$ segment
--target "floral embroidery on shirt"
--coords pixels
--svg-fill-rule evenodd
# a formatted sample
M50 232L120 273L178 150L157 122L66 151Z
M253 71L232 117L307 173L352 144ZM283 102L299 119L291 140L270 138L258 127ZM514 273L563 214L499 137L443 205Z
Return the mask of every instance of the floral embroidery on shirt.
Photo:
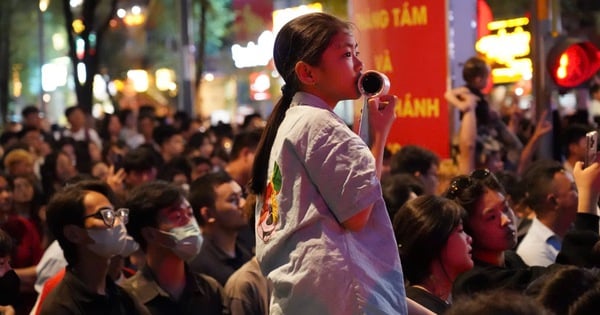
M257 226L257 230L260 238L266 243L273 235L279 222L279 206L277 201L277 197L281 188L282 181L281 174L278 164L274 163L273 173L270 180L268 181L265 193L263 199L263 204Z

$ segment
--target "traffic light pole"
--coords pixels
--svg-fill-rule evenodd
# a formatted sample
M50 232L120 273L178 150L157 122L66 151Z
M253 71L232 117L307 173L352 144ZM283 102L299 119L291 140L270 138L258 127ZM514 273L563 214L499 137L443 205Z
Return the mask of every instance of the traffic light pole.
M553 17L560 16L558 0L534 0L532 12L532 31L533 31L531 43L533 69L532 84L535 107L535 114L538 119L543 111L548 110L548 117L552 123L553 117L557 114L553 111L557 110L552 98L552 91L550 79L546 69L546 62L547 50L551 46L554 36L560 32L560 19ZM537 153L537 158L558 158L554 148L554 139L558 139L558 125L554 123L553 133L544 135L540 142Z

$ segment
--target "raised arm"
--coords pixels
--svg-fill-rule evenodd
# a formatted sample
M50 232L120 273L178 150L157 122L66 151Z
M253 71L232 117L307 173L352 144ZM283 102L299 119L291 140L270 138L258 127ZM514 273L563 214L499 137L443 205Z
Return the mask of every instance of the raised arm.
M551 122L547 121L547 110L544 110L541 114L536 125L534 132L524 148L521 152L518 166L517 171L517 175L521 176L524 171L531 163L534 152L536 151L539 145L539 142L542 137L553 129Z
M369 115L370 139L372 140L371 151L375 158L377 178L381 179L383 164L383 155L388 134L395 119L396 96L392 95L384 95L369 99L368 104ZM345 228L352 231L356 231L360 230L366 225L371 213L373 205L371 204L360 212L342 223Z
M475 151L477 131L477 122L475 113L475 109L477 102L477 97L471 93L466 87L461 87L445 92L445 98L448 102L459 110L463 114L459 131L459 151L457 159L459 174L470 174L475 168Z
M600 165L597 161L584 169L583 168L583 163L579 161L574 164L573 173L578 193L578 205L577 212L598 215L597 209L597 205L600 194Z

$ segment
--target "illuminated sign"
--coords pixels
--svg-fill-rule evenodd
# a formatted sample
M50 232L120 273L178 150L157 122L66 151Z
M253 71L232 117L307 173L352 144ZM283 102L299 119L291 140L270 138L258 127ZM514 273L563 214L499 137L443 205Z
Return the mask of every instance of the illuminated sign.
M134 90L137 92L145 92L148 90L149 84L148 74L145 70L139 69L133 69L135 70L131 70L127 71L127 78L132 82Z
M270 86L271 87L270 79L268 75L264 73L260 72L256 72L251 74L250 75L250 98L253 100L260 101L267 100L271 98L269 91Z
M68 79L69 67L71 63L70 59L67 57L61 57L53 60L49 63L43 65L41 70L42 88L44 92L50 92L55 91L59 87L67 85Z
M316 12L322 12L322 4L317 2L312 4L298 6L279 10L275 10L273 13L273 33L277 34L280 29L288 22L295 18L305 14Z
M237 68L243 68L261 66L266 66L272 58L273 47L274 43L274 34L270 31L264 31L259 37L256 43L250 42L245 46L243 46L236 44L231 47L232 57Z
M516 82L522 79L529 80L532 78L532 63L530 57L530 48L531 34L527 29L529 22L528 18L523 17L514 19L494 21L488 24L488 28L493 34L482 37L476 44L476 50L485 55L487 60L491 61L493 65L492 70L492 76L493 82L497 84L502 83Z
M276 34L283 25L294 18L312 12L322 12L322 5L318 3L311 4L279 10L273 11L273 31L266 30L261 34L256 42L249 42L244 46L236 44L231 47L232 57L234 61L236 68L243 68L265 66L269 63L272 58L274 41Z

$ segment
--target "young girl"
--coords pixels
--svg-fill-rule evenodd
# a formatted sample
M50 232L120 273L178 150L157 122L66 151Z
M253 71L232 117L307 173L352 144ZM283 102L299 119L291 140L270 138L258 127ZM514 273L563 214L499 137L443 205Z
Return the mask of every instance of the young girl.
M394 118L395 97L388 95L376 97L369 101L369 115L370 137L373 141L371 150L332 110L341 99L357 99L360 95L357 85L363 66L358 57L357 45L351 25L327 14L316 13L302 16L286 24L277 35L274 50L274 63L286 83L282 89L283 95L271 114L256 153L251 184L251 191L258 195L256 208L257 256L262 270L274 284L270 308L270 314L406 314L406 303L401 266L392 228L381 193L380 181L384 144Z

